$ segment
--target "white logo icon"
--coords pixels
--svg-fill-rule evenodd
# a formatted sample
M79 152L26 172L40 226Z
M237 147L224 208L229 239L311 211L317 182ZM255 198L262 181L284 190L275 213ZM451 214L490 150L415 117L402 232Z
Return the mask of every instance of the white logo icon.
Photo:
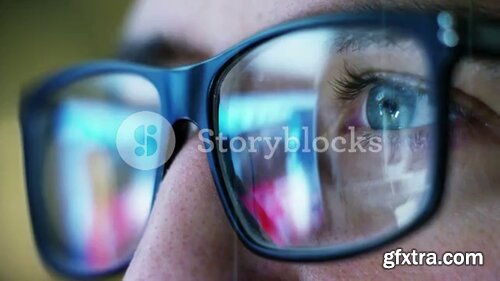
M175 135L171 124L162 116L154 112L146 111L141 111L128 116L121 124L118 130L116 138L116 145L121 158L130 166L140 170L150 170L155 169L163 165L171 156L175 147Z

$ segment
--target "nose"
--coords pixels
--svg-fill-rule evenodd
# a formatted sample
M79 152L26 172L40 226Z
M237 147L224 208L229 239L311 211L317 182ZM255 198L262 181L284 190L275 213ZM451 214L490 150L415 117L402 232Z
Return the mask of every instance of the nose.
M125 276L125 280L232 280L235 270L236 238L229 225L218 197L212 178L205 153L197 149L202 143L196 136L189 139L176 156L168 170L161 184L145 231Z

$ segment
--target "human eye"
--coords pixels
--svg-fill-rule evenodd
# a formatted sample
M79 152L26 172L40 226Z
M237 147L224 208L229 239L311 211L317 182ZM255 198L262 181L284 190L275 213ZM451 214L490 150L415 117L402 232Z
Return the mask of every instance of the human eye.
M377 71L371 71L363 73L359 73L351 69L346 69L344 76L333 78L330 82L334 96L345 101L354 101L357 99L363 99L358 103L362 110L355 110L359 116L355 117L359 126L376 130L399 130L422 127L430 124L433 122L432 118L433 106L429 97L430 94L425 81L421 78L414 75L393 72Z
M332 204L341 205L350 212L349 222L364 231L377 227L379 223L374 217L383 218L388 223L404 224L405 216L415 211L414 206L419 204L426 187L434 142L433 131L436 121L436 100L425 71L414 70L398 65L399 61L361 54L363 60L358 60L351 56L345 56L344 60L330 65L322 100L319 104L319 119L318 132L330 139L344 138L348 150L319 154L318 158L321 163L325 163L320 171L321 178L335 178L328 188L343 195L332 195L333 200L340 200ZM365 65L357 66L354 62L361 62Z
M371 69L363 71L347 65L342 73L331 78L329 82L331 92L337 111L338 123L344 125L344 129L350 126L371 131L377 133L399 131L398 138L403 135L407 138L421 137L423 132L435 123L433 117L435 108L433 94L428 85L428 79L412 73ZM452 143L462 143L466 140L471 141L481 135L498 135L500 121L499 115L487 104L480 101L475 95L480 95L477 90L471 93L466 92L458 87L452 87L450 93L449 120L452 131L451 139ZM421 133L417 136L409 134L413 130Z

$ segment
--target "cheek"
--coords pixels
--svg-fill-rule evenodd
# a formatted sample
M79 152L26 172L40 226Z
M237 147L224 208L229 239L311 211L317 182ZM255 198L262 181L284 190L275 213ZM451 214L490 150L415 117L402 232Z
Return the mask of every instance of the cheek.
M443 219L449 221L448 225L462 235L454 235L455 240L464 240L465 245L476 243L485 246L475 248L486 250L492 248L487 244L497 245L498 241L493 237L492 233L499 233L500 229L499 223L500 209L498 204L500 201L500 173L498 173L498 159L500 159L500 153L499 144L492 142L470 142L466 145L461 146L460 149L453 149L450 159L450 166L445 201L444 214Z
M447 186L441 209L433 220L421 231L414 234L402 246L409 249L413 247L418 250L436 251L440 253L447 251L479 251L485 254L485 266L480 268L452 267L459 272L464 272L464 274L491 274L499 269L495 262L500 259L500 248L497 235L500 231L500 210L498 203L500 199L500 175L498 171L498 159L500 159L500 152L498 144L491 142L470 142L458 148L452 149ZM437 267L444 272L448 268Z
M498 161L500 158L500 143L498 139L497 140L478 137L461 145L454 146L451 150L447 188L447 194L450 207L463 214L473 214L480 211L493 220L498 220L498 215L500 210L497 206L500 199L500 174L498 171Z

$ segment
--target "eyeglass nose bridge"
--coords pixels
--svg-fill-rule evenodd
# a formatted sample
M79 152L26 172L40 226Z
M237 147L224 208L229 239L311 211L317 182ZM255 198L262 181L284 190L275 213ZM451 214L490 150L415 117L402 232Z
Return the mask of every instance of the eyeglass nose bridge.
M216 106L217 102L217 96L213 88L216 88L216 75L223 64L220 59L215 58L211 60L197 64L173 69L163 70L162 77L162 84L156 87L164 87L158 90L164 94L161 95L162 113L167 120L171 123L175 134L176 142L173 153L165 165L165 169L167 169L185 144L191 138L201 129L213 129L213 123L217 114Z
M180 120L188 120L193 123L200 129L209 128L213 128L213 122L217 115L218 94L216 90L220 79L226 70L230 69L231 62L235 60L246 50L252 47L253 44L270 36L274 32L269 32L256 37L252 40L247 40L220 54L205 61L195 64L172 69L163 70L163 86L162 105L165 109L164 114L170 123L174 123Z
M173 124L181 121L183 122L188 121L192 123L200 129L209 127L209 116L213 116L214 111L211 107L214 101L215 97L211 90L214 74L213 68L208 68L205 62L200 64L169 70L165 70L164 75L163 84L162 107L163 115Z

